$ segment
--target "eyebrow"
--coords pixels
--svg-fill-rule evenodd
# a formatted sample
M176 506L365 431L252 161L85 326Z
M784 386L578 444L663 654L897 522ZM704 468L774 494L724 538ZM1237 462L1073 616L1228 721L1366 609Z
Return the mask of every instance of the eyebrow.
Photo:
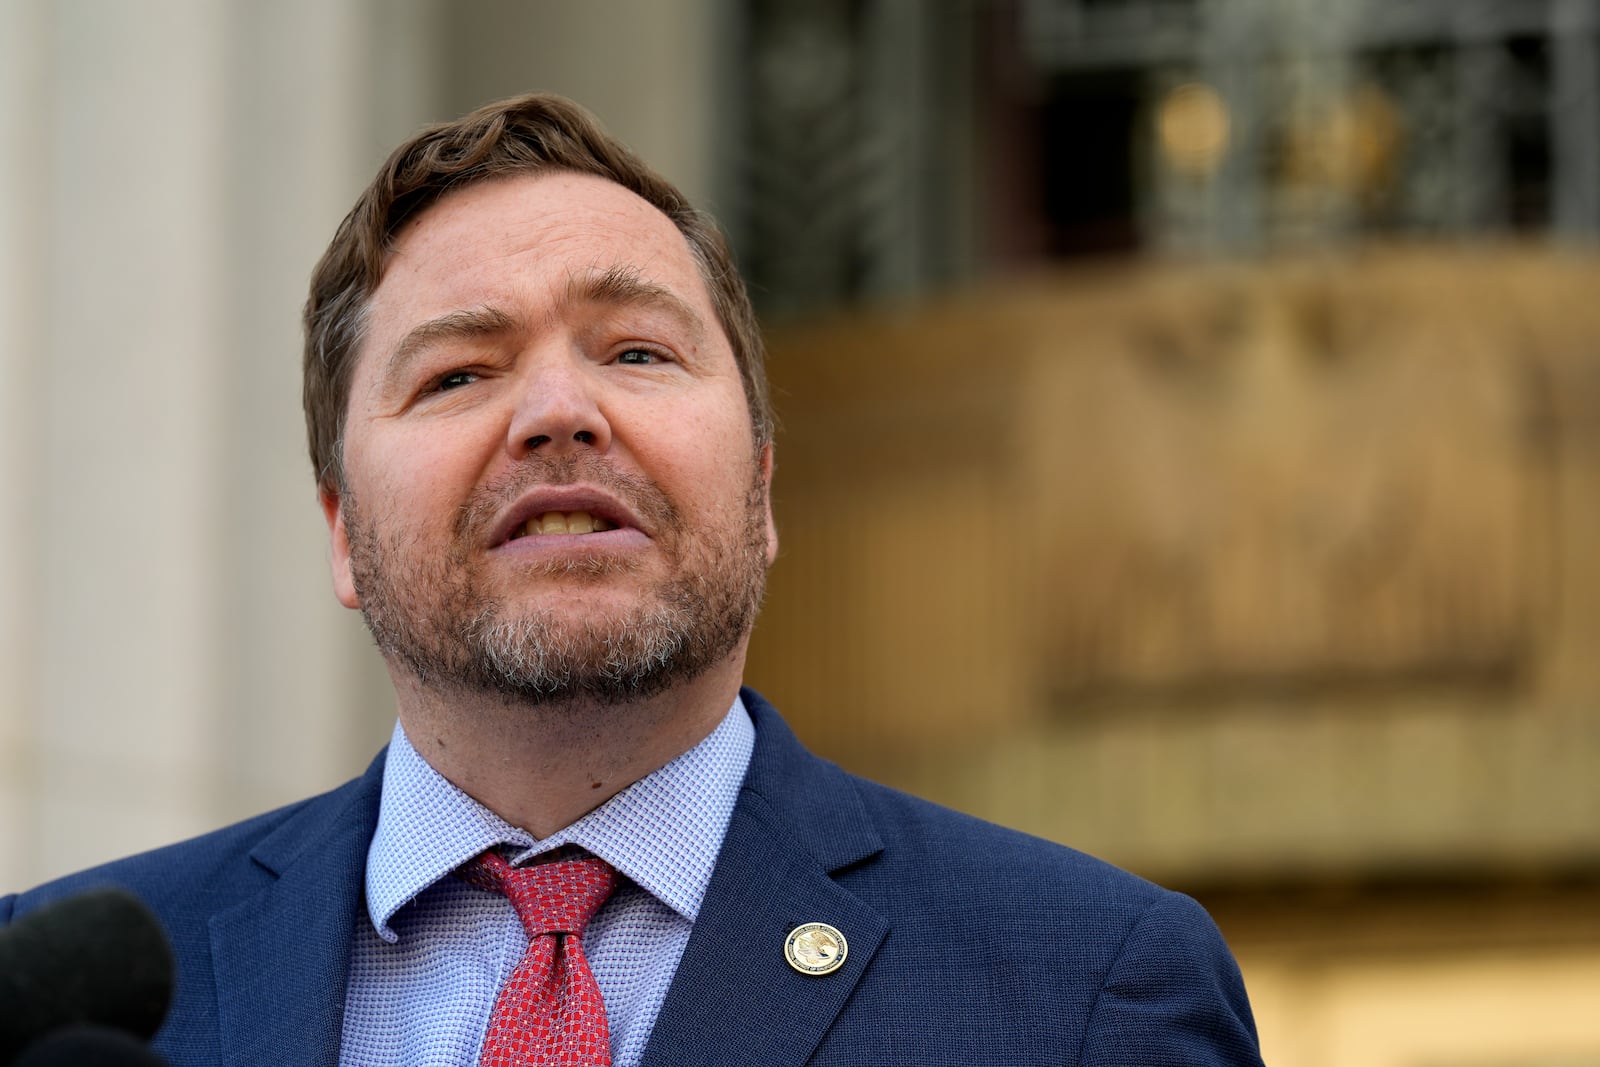
M696 345L703 340L705 327L700 316L689 303L668 288L644 279L637 267L614 266L607 269L569 278L561 303L554 311L559 312L571 306L588 303L618 306L633 306L661 311L669 315L690 332Z
M395 348L384 367L383 380L390 383L403 376L408 366L421 355L439 344L500 336L515 331L518 321L502 310L488 306L453 311L419 324L408 331Z
M697 346L704 338L705 326L695 308L669 289L644 279L636 267L616 266L604 270L570 277L558 302L544 318L551 323L570 307L587 304L655 309L669 315L688 331ZM385 366L383 380L391 382L403 376L408 366L431 348L451 342L478 340L506 335L519 329L524 323L501 309L486 305L478 308L457 310L420 323L407 332L394 349Z

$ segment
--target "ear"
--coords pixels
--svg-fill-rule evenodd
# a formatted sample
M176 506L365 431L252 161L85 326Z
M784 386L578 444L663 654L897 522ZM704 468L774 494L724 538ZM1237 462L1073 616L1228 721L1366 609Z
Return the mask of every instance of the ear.
M360 600L354 584L351 568L349 542L343 514L342 497L332 489L323 488L319 490L319 500L329 531L329 558L334 592L340 603L347 608L356 609L360 607Z
M762 448L760 458L760 472L763 485L763 493L766 513L767 545L766 557L769 567L774 563L778 552L779 544L772 504L772 481L775 467L774 446L770 442Z

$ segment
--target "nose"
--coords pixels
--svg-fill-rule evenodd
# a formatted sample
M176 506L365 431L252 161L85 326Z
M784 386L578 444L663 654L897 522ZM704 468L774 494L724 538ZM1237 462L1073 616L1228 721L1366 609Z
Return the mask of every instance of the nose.
M591 448L602 452L609 448L612 434L597 394L599 383L588 360L576 353L529 354L517 385L516 405L510 420L506 445L513 457L519 458L536 451L549 454L561 454L578 448Z

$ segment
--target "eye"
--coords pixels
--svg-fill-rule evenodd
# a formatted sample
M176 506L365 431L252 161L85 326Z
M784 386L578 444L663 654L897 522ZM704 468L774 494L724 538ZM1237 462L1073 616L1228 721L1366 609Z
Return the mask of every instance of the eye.
M453 371L437 379L434 386L435 390L440 392L452 390L476 381L479 377L471 372L463 371Z
M642 348L630 348L619 353L615 360L618 364L639 366L656 364L662 361L659 354L651 350Z

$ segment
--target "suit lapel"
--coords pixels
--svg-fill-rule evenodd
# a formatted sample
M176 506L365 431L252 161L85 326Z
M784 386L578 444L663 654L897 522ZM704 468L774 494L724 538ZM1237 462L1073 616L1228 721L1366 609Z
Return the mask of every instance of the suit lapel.
M351 941L356 922L363 920L365 858L378 816L382 757L353 788L327 799L343 805L340 810L312 804L263 840L250 857L278 877L261 892L212 917L211 938L219 1018L219 1036L224 1062L241 1067L266 1067L288 1063L313 1067L332 1067L338 1062Z
M765 700L748 689L742 695L758 730L751 765L691 937L642 1059L642 1067L675 1067L742 1062L772 1067L797 1067L808 1059L842 1010L889 930L885 918L834 880L836 872L870 861L883 848L849 775L807 752ZM265 888L211 919L211 943L222 1060L237 1067L335 1066L339 1056L351 939L364 914L364 863L378 817L383 762L380 756L360 782L302 810L260 843L250 858L277 877ZM798 974L785 960L784 940L793 927L815 920L837 927L848 940L847 959L836 972L818 976Z
M768 1067L795 1067L809 1058L842 1009L888 931L886 919L833 880L835 871L870 860L882 847L848 775L805 751L768 704L748 689L742 694L758 730L756 749L700 913L644 1055L641 1067L686 1067L697 1064L758 1063ZM838 927L849 943L845 963L827 975L802 975L787 964L783 944L792 928L814 920Z

